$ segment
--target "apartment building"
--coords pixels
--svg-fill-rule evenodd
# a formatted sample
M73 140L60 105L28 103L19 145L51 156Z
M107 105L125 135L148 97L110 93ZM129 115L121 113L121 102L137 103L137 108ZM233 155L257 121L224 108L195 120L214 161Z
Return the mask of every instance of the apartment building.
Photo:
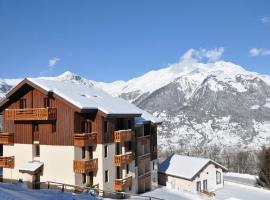
M0 158L0 165L3 169L3 181L14 181L21 180L34 187L36 182L51 181L81 186L95 186L102 190L135 193L140 193L150 190L157 185L157 125L161 123L158 119L128 102L122 99L114 97L95 87L71 82L43 78L29 79L23 80L7 94L0 104L0 112L2 116L2 124L3 130L0 136L0 142L3 146L3 154Z

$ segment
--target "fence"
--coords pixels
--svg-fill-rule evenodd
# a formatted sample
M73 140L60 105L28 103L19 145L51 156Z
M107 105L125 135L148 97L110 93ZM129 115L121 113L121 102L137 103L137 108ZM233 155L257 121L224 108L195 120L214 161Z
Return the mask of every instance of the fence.
M91 187L85 186L81 186L73 185L62 183L50 181L45 181L47 182L37 182L33 184L34 188L37 189L59 189L63 192L67 191L68 192L82 193L83 192L87 193L92 196L103 197L108 197L118 199L123 199L127 198L135 200L165 200L159 198L141 195L134 194L122 192L119 192L107 191L99 189L99 185L94 185Z

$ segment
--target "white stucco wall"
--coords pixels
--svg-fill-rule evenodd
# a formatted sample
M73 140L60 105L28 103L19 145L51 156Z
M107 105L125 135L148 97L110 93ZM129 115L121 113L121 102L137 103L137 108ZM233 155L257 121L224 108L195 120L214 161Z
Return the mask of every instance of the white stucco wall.
M32 145L28 144L15 144L13 145L3 145L3 155L6 156L15 156L15 162L14 169L10 169L6 168L3 169L3 178L6 179L12 179L16 180L23 179L23 174L19 172L19 168L26 164L28 161L32 161L32 153L33 149Z
M221 168L216 168L215 165L211 164L209 164L200 174L198 178L197 176L193 182L192 187L193 192L194 191L196 191L196 183L197 181L201 181L201 189L203 189L203 180L207 180L208 187L208 191L214 191L218 189L223 187L223 173ZM216 184L216 171L219 171L221 174L221 184Z
M74 185L75 185L75 176L73 170L74 151L74 147L72 146L62 146L44 145L40 145L40 157L35 157L34 159L40 161L44 163L43 171L43 175L41 176L40 177L41 182L46 181L52 181Z
M94 184L100 183L99 184L99 188L103 190L110 191L114 191L115 172L116 172L114 162L115 148L115 144L113 143L109 143L111 144L97 144L96 149L93 153L93 158L98 158L98 170L96 175L94 178ZM109 177L108 182L105 182L105 170L108 170ZM105 159L104 154L104 149L105 145L107 145L108 151L107 157Z
M3 169L3 175L4 179L12 179L17 180L21 179L25 181L30 181L29 177L25 174L19 172L19 168L23 167L27 162L34 160L38 160L44 163L43 172L40 177L40 181L52 181L70 184L75 184L74 171L73 173L74 146L60 146L44 145L40 145L40 157L33 157L33 148L34 148L32 144L15 144L12 146L4 145L3 151L3 155L8 156L15 156L15 165L14 169Z

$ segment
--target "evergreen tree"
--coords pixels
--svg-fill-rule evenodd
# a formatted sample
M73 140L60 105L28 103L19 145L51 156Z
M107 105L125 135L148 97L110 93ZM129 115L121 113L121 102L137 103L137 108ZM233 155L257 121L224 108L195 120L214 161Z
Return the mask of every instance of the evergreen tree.
M266 148L267 147L263 147L259 154L259 184L265 187L266 187L270 188L270 147Z

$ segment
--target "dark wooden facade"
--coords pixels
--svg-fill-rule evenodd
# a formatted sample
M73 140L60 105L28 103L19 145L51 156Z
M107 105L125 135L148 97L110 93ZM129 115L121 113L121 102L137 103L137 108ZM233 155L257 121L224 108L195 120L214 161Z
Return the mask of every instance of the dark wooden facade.
M3 116L3 132L10 133L14 133L14 143L27 144L31 144L38 139L40 145L51 145L74 146L74 134L96 132L97 134L97 144L110 143L114 143L114 131L130 129L134 131L134 116L117 117L109 116L98 110L94 110L88 113L81 113L75 106L53 94L27 84L21 86L21 88L17 88L18 92L13 94L5 105L1 107L1 113ZM5 115L6 109L20 109L22 98L25 102L25 109L32 108L34 109L43 108L48 104L50 108L56 109L56 120L15 120L5 119ZM85 126L89 126L86 129Z

